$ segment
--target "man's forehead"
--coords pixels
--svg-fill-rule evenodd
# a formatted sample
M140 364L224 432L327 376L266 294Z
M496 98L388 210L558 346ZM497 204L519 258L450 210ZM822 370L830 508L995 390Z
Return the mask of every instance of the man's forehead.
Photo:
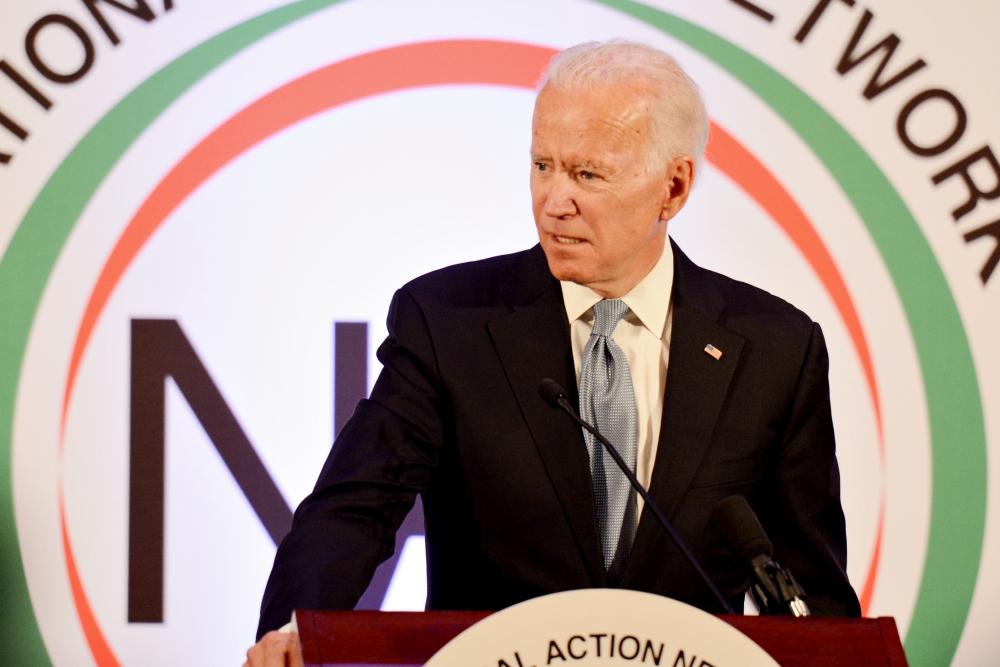
M576 85L561 85L547 84L536 94L536 109L540 101L557 98L565 103L571 103L582 108L595 108L611 103L619 107L633 107L647 109L653 97L657 94L654 86L649 82L637 77L623 79L618 81L598 82Z
M619 85L577 90L544 88L536 100L532 128L532 150L556 147L567 150L577 147L587 152L599 147L611 151L630 148L638 141L646 141L649 128L649 100L636 87Z

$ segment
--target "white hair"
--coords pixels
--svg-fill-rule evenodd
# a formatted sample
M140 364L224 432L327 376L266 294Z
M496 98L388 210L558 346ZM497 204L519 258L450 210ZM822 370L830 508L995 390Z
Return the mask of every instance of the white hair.
M671 56L646 44L620 39L604 42L587 42L568 48L553 57L538 87L552 86L559 89L587 91L637 82L649 87L651 145L647 151L650 171L658 171L677 157L686 154L693 158L697 169L701 163L708 137L708 116L699 88Z

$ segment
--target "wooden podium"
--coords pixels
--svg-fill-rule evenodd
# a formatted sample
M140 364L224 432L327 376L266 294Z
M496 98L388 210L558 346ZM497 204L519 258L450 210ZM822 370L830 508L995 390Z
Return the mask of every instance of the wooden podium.
M357 667L373 665L410 666L422 665L446 643L470 626L487 616L491 612L403 612L347 611L336 612L296 611L296 618L306 666L351 665ZM894 620L890 617L871 619L766 617L755 616L721 615L720 618L748 636L766 651L783 667L908 667Z

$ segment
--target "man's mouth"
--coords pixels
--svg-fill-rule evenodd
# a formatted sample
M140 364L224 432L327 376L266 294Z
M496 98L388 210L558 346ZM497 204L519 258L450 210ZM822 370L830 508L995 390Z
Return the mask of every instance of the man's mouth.
M577 244L581 242L581 239L554 235L553 236L559 243L564 244Z

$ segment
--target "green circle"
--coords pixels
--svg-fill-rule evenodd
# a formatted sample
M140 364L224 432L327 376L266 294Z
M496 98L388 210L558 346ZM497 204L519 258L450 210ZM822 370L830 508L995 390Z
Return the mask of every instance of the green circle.
M985 525L986 497L986 443L981 401L972 356L956 304L931 249L913 217L885 175L845 129L804 92L762 61L710 32L680 18L629 0L592 0L635 17L690 45L744 83L783 118L814 151L850 199L881 253L901 299L913 336L924 381L930 425L933 472L931 519L924 573L905 645L913 667L945 666L950 662L962 633L977 579ZM7 664L50 665L30 601L17 538L13 504L11 456L13 418L23 357L40 300L56 261L73 226L103 180L133 142L177 98L229 58L284 26L344 0L300 0L246 21L206 41L159 70L109 111L72 150L46 183L16 231L0 263L0 457L0 590L4 591L0 635L6 638L2 652Z

